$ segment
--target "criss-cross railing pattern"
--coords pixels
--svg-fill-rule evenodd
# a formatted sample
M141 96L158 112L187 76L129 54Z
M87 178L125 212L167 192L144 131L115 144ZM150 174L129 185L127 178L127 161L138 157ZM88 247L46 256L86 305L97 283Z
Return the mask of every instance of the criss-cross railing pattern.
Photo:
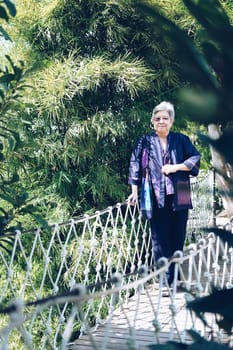
M141 218L138 204L132 208L126 201L90 215L86 215L63 224L51 226L51 230L38 229L29 233L16 232L10 254L7 250L0 249L1 288L0 297L2 308L1 328L0 333L2 341L1 345L2 349L14 348L25 349L25 343L29 349L56 349L65 348L75 339L104 323L110 316L117 305L121 305L133 295L139 295L138 290L148 282L158 285L158 281L162 281L164 273L171 261L166 261L163 267L155 267L151 244L149 224ZM189 221L188 229L187 244L194 240L194 236L201 236L201 228L209 224L212 214L212 183L210 174L193 183L193 195L194 209ZM209 285L200 288L200 280L203 275L199 269L206 264L199 262L197 269L199 274L193 279L195 264L195 259L191 261L193 254L189 253L188 257L179 256L177 264L187 289L192 283L198 283L199 289L209 290ZM182 272L182 265L184 261L189 261L188 274ZM208 257L207 260L204 277L209 274ZM74 300L86 300L85 304L73 303ZM145 268L150 272L145 274ZM9 305L16 300L16 304Z

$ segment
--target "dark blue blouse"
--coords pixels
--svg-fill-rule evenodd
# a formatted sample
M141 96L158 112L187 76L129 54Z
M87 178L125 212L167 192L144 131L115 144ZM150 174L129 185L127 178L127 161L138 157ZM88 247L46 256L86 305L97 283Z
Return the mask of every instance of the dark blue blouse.
M183 134L174 132L170 132L168 136L168 148L170 164L177 164L184 163L191 171L180 171L169 175L173 185L174 190L173 205L174 210L188 209L192 208L190 188L190 175L197 176L199 171L200 161L200 154L190 140L189 137ZM149 155L149 168L151 180L158 206L163 208L165 199L164 180L164 174L162 174L161 169L163 164L163 160L159 138L154 131L151 135L144 135L137 141L130 158L129 177L129 184L141 185L142 175L142 169L141 162L142 152L145 147L148 151Z

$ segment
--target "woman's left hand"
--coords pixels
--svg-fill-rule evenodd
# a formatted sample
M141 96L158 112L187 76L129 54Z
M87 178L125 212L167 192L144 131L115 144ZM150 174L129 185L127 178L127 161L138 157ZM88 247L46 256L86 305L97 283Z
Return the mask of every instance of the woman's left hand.
M178 170L178 165L176 164L167 164L163 166L162 166L161 170L163 174L168 175L171 173L174 173L178 171L179 169Z
M168 175L172 173L174 173L178 171L190 171L190 169L183 163L179 163L181 164L166 164L162 166L161 170L163 174Z

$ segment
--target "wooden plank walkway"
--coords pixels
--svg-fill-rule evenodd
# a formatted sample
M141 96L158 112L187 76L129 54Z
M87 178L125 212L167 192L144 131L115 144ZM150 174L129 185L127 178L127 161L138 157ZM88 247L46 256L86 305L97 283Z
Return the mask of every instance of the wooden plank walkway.
M192 327L191 318L187 319L188 314L185 307L185 297L184 293L177 293L174 300L176 310L175 325L172 321L171 310L171 301L170 297L162 297L160 301L159 313L157 319L159 321L160 329L156 337L156 333L153 324L155 317L152 306L148 299L147 293L144 291L140 296L140 301L137 305L137 296L132 297L127 304L115 311L111 320L107 323L99 327L95 332L90 335L84 335L77 340L73 344L69 346L69 350L76 350L101 349L104 342L107 342L106 350L126 350L133 349L148 350L148 345L158 343L163 343L171 339L178 341L191 341L185 330ZM150 287L149 294L155 308L157 308L159 299L159 293L158 289ZM202 323L196 319L195 326L196 330L204 328ZM91 336L96 345L94 347L91 341ZM178 333L182 334L182 339L178 337Z
M115 310L111 319L106 324L102 325L93 333L84 335L74 342L67 348L70 350L89 350L93 349L124 350L148 350L148 346L154 344L167 342L169 340L173 340L186 343L192 341L186 331L187 330L195 327L195 330L202 333L204 329L203 323L197 318L192 318L190 313L186 310L186 300L184 292L177 292L173 300L169 297L162 297L159 301L159 291L158 284L149 285L141 294L139 302L137 300L137 294L130 298L127 304L123 305L119 309ZM227 217L217 217L217 227L225 226L228 221ZM217 331L212 321L213 319L212 315L205 314L206 320ZM159 323L159 330L157 334L153 323L156 318ZM175 308L175 318L172 318L171 309ZM152 308L157 311L157 318ZM189 267L183 266L184 271Z

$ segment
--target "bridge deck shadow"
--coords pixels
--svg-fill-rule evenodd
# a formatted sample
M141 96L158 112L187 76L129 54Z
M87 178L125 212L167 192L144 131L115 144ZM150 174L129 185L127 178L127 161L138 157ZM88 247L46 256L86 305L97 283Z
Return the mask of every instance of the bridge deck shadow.
M195 330L201 332L203 328L202 322L198 318L193 319L186 308L186 297L188 293L183 291L169 296L160 296L158 282L145 286L140 295L136 294L130 298L128 302L114 311L112 317L103 325L99 326L97 330L92 333L88 334L82 336L68 347L69 350L75 350L102 349L105 342L106 346L104 349L113 350L122 350L137 349L144 350L148 349L148 345L164 343L170 340L181 342L190 343L191 339L186 330L193 328L195 323ZM176 313L174 318L171 310Z
M112 318L105 325L101 325L91 336L89 334L81 336L74 344L69 347L70 350L79 349L96 349L91 342L91 338L92 336L96 344L96 348L100 349L105 340L107 343L107 349L112 350L120 349L122 350L131 349L133 344L139 349L148 349L146 345L157 343L155 329L153 325L153 320L155 319L155 315L145 293L142 293L140 297L140 304L138 308L137 303L137 296L131 297L128 303L115 311ZM159 320L160 320L159 342L165 342L168 338L168 332L166 330L171 319L168 315L170 297L163 297L161 304ZM152 301L158 299L158 291L154 290L150 287L149 293ZM178 296L181 309L184 303L183 293Z
M112 317L104 324L99 326L95 332L88 334L82 336L71 344L67 349L72 350L78 349L83 350L95 349L122 350L137 349L144 350L148 349L148 346L154 344L161 344L171 340L189 344L192 340L186 330L193 329L206 337L212 333L219 334L219 330L216 324L215 315L209 314L205 314L206 321L212 328L205 327L201 320L198 318L186 308L187 299L190 299L192 293L187 291L178 292L168 297L161 297L157 281L151 281L151 283L145 286L140 294L140 298L137 293L130 298L127 302L113 312ZM231 270L226 268L224 260L222 259L224 252L218 254L217 262L213 256L209 264L212 267L208 271L208 279L204 270L203 270L198 282L206 293L210 292L213 284L222 288L231 277ZM186 259L181 266L186 283L188 281L189 267L189 263ZM192 275L192 285L197 285L194 272ZM194 260L197 267L199 256L194 256ZM190 290L195 293L195 288Z

